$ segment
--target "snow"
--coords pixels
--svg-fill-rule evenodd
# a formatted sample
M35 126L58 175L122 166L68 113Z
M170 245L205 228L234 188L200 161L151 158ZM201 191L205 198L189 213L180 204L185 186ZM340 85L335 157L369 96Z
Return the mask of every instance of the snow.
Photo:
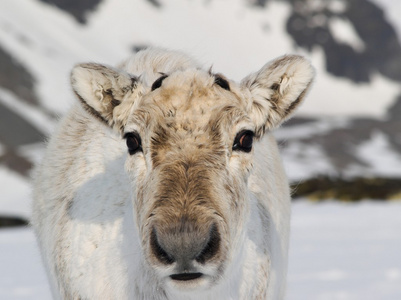
M53 129L55 121L50 117L42 110L32 105L20 100L16 95L5 89L0 87L0 103L1 103L12 111L18 114L26 120L33 124L45 134L50 135Z
M366 49L364 43L359 37L350 21L337 17L332 19L329 23L329 27L335 39L340 43L344 43L349 45L358 52L362 52Z
M325 174L328 175L336 175L333 170L333 174L329 174L332 169L330 162L328 158L324 153L319 145L309 144L308 145L296 142L292 142L292 143L282 150L282 156L285 157L284 164L285 170L290 182L298 182L302 181L306 178L311 178L317 175Z
M314 203L301 201L294 204L293 209L289 270L288 295L289 300L302 300L306 299L327 300L358 300L375 299L392 300L401 299L401 261L398 256L401 251L401 241L399 231L401 220L399 216L401 212L401 203L367 202L352 204L334 202Z
M289 139L305 138L309 136L328 133L334 129L345 128L349 125L350 120L342 117L336 118L324 118L316 119L312 122L303 124L298 124L295 126L283 127L278 131L274 132L274 136L280 140Z
M4 229L0 230L0 264L2 272L0 274L0 299L15 300L26 300L30 299L35 300L40 299L44 300L51 299L50 292L45 272L43 268L40 256L32 230L28 228Z
M213 65L214 70L238 81L249 73L257 70L269 60L286 53L298 53L308 57L316 69L317 77L312 90L298 115L329 118L324 122L286 128L277 134L279 138L294 138L318 132L322 133L347 126L346 117L363 116L384 119L386 112L401 91L399 85L375 73L371 84L356 84L349 80L332 76L326 72L323 52L316 48L310 53L294 48L292 40L285 31L286 20L290 12L289 4L282 1L269 1L265 10L247 5L245 0L212 0L172 1L161 0L163 8L156 8L147 1L105 0L90 14L88 25L78 24L72 17L56 8L36 0L2 0L0 12L0 45L30 71L37 81L36 89L44 107L61 116L75 100L69 85L69 73L74 63L92 61L114 65L127 58L135 45L151 45L183 50L191 54L207 67ZM401 226L401 204L397 202L366 202L351 204L333 202L315 203L300 201L293 205L292 233L287 300L349 300L370 299L401 300L401 239L398 230ZM31 228L0 229L0 299L52 299ZM27 180L0 166L0 214L30 217L31 193ZM294 143L285 153L287 169L292 180L299 180L331 168L322 150L314 145L303 148ZM377 133L367 142L355 149L371 170L383 174L400 175L401 158L393 153L385 136ZM52 133L55 121L44 112L23 102L10 92L0 88L0 98L3 104L33 123L45 133ZM336 39L347 43L360 50L364 46L349 22L335 19L330 25ZM387 18L395 25L401 38L401 0L372 0L384 7ZM43 146L31 145L20 148L21 154L37 162L43 153ZM344 1L333 0L329 4L334 11L344 11ZM317 18L314 22L325 21ZM0 152L5 148L0 144Z
M387 111L401 91L399 83L393 82L385 78L379 74L374 74L370 83L361 83L357 84L349 79L343 78L338 78L326 72L322 71L325 67L325 60L323 51L320 49L314 49L311 61L316 70L316 79L309 94L297 113L299 115L317 117L369 117L381 120L385 120Z
M346 1L338 0L331 0L327 5L329 10L334 13L337 14L338 14L342 13L346 11L347 5Z
M401 1L397 0L373 0L374 3L380 6L383 10L387 20L392 24L394 24L394 26L398 35L399 39L401 39L401 20L399 16L400 15L401 7Z
M31 189L29 184L24 178L13 172L1 165L0 170L1 185L0 206L0 215L6 215L21 216L27 218L31 215Z
M387 137L381 132L378 131L373 133L371 139L361 145L356 149L358 158L365 163L369 167L369 171L365 171L365 175L375 174L379 176L388 176L397 177L397 178L401 177L401 157L398 153L391 150L391 146L389 142Z
M368 201L351 204L334 202L314 203L303 200L295 202L293 206L287 300L363 300L370 299L393 300L401 299L401 261L399 257L401 250L401 240L399 232L401 225L401 202L374 202ZM0 299L17 300L34 300L38 299L50 300L51 296L32 230L28 228L0 230L0 265L3 271L0 275Z

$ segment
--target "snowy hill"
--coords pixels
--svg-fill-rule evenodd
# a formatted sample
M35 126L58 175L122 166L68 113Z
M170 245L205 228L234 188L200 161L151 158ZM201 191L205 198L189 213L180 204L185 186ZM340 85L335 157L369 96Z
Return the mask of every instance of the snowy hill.
M401 102L401 50L400 41L401 23L396 16L401 10L400 1L382 0L327 1L221 0L168 1L164 0L88 0L84 1L38 0L2 0L0 6L0 177L3 192L0 201L0 212L29 215L29 191L28 178L33 165L40 157L43 150L42 141L53 131L58 119L75 100L69 86L69 73L74 63L92 61L115 65L139 49L148 46L162 46L186 51L208 66L238 81L271 59L286 53L297 53L307 56L316 68L317 78L311 93L296 117L275 133L283 147L284 160L290 179L296 182L321 175L350 178L363 177L401 178L401 126L400 122Z

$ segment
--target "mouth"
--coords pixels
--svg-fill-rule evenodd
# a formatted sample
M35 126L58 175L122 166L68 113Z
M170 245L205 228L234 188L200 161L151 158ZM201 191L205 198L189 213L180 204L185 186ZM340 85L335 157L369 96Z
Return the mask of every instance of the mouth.
M203 275L204 274L200 273L196 272L198 273L184 273L174 274L170 275L170 278L176 281L188 281L195 280L202 277Z
M212 282L212 278L208 275L204 273L199 272L193 271L170 274L168 277L167 285L172 289L176 291L190 292L197 290L204 290L211 286Z

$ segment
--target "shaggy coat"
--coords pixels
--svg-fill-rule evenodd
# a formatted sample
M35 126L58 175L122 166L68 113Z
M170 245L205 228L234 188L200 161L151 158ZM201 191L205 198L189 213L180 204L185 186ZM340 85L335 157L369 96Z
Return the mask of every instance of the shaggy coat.
M92 63L76 65L71 74L72 87L79 101L63 119L49 142L46 154L34 177L34 200L32 220L55 299L283 299L285 293L290 217L290 198L289 189L275 141L270 132L290 116L303 99L313 78L313 69L303 57L290 55L281 57L269 63L237 84L222 75L203 70L194 60L182 53L158 49L148 49L138 53L117 68Z

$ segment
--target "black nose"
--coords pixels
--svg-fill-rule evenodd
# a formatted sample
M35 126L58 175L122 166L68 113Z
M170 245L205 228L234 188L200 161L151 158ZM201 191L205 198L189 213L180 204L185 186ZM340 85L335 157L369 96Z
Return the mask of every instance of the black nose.
M203 264L207 261L213 258L217 253L219 249L220 243L220 235L216 225L214 223L210 230L208 240L206 244L200 253L195 257L196 261Z
M152 231L150 245L154 256L163 264L172 264L176 261L178 265L177 268L183 270L182 274L173 275L178 280L189 280L187 279L178 279L181 278L187 278L196 277L198 273L189 273L186 271L191 269L194 261L203 264L207 263L210 260L218 253L220 245L220 235L216 224L212 224L207 230L203 230L195 224L176 224L167 229L163 228L158 228L155 226Z
M152 231L150 244L154 255L156 256L159 261L165 264L171 264L175 262L175 260L173 256L166 252L162 246L160 245L158 236L157 235L156 230L154 227Z

